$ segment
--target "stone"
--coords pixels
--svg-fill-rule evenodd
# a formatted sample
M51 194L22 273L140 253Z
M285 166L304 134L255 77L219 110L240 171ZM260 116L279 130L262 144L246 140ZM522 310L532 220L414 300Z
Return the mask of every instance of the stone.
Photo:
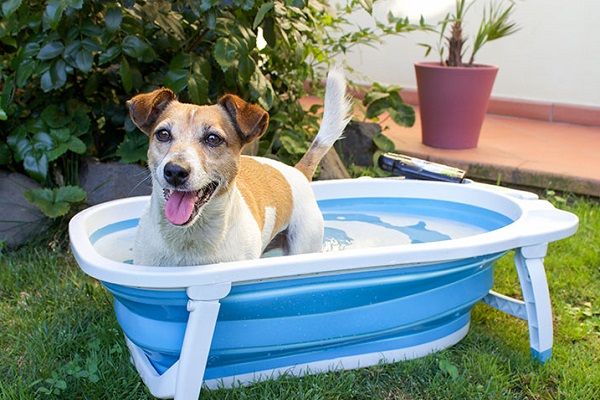
M347 165L353 164L366 167L373 166L373 156L378 149L372 139L383 131L379 124L370 122L362 122L352 121L347 126L344 132L343 139L339 140L336 146L341 152L340 156Z
M150 173L148 169L136 164L124 164L115 162L103 163L91 158L86 158L82 162L79 174L79 184L87 193L87 204L94 205L108 201L122 198L147 195L151 195L151 182Z
M27 176L19 173L13 173L0 169L0 240L4 241L8 249L12 249L20 245L46 230L49 225L49 219L39 210L37 206L27 201L23 193L28 190L42 188L39 184Z
M348 172L335 149L331 149L323 158L320 163L321 171L319 175L316 180L344 179L351 178Z

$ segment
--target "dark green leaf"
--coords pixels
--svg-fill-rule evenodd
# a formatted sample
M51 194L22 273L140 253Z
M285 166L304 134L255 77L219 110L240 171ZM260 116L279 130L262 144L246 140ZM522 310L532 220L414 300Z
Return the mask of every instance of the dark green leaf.
M63 53L63 57L66 59L69 58L73 58L74 60L76 52L79 51L82 47L82 42L79 40L74 40L74 41L68 44L65 48Z
M202 75L190 74L188 81L188 92L193 103L196 104L206 104L208 101L208 82L206 78Z
M413 107L407 104L401 104L389 110L389 114L393 121L397 124L401 126L410 127L414 125L416 119L415 114Z
M272 18L266 18L262 27L263 29L263 37L270 48L274 48L276 46L277 40L276 34L275 31L275 26L274 19Z
M273 2L263 3L255 17L253 25L253 29L255 30L261 25L266 14L274 8L274 4Z
M237 52L235 47L228 38L219 38L216 43L214 49L213 55L215 59L223 71L227 71L235 62L237 56Z
M390 106L389 95L387 97L381 98L370 103L367 108L366 112L365 117L369 119L374 119L379 117L383 113L389 110Z
M127 133L123 142L119 146L117 150L117 156L121 157L120 161L124 163L129 163L141 161L146 159L148 147L148 137L137 132L131 132Z
M65 0L49 0L43 15L43 21L48 25L54 29L56 29L64 11L66 9L67 5Z
M48 170L48 159L46 153L43 151L32 151L25 156L23 160L23 164L24 168L29 175L33 178L39 182L44 182L47 176Z
M21 162L26 154L32 147L27 137L26 131L22 128L17 129L10 134L7 139L7 143L13 151L16 162Z
M60 59L53 62L50 70L52 78L53 85L53 89L58 89L65 85L67 79L66 64L63 60Z
M16 76L16 82L17 86L21 88L25 86L29 80L29 79L35 70L37 66L36 60L29 59L22 62L19 66Z
M384 152L391 152L395 150L395 146L393 142L387 137L380 133L373 137L373 141L377 148Z
M16 11L20 6L22 2L21 0L7 0L9 1L4 1L2 4L2 11L5 18L8 17Z
M208 97L209 81L211 77L211 64L205 59L197 56L192 65L192 72L189 76L188 83L188 92L193 103L198 104L208 104Z
M185 53L179 53L172 58L169 64L169 69L175 70L178 69L186 69L190 67L191 63L191 58L189 54Z
M104 49L99 43L96 38L83 38L82 43L83 47L88 51L93 53L102 51Z
M133 88L133 78L131 70L129 63L125 57L122 57L121 60L120 71L120 75L123 85L124 89L125 87L126 92L130 92Z
M44 214L51 218L55 218L64 215L69 212L71 204L83 201L86 197L86 192L79 187L73 186L66 186L52 189L34 189L24 192L24 195L28 201L38 206ZM64 386L66 387L66 382Z
M19 61L22 61L28 58L34 57L35 56L39 53L40 49L41 48L39 43L35 42L29 42L31 43L26 43L22 49L19 54Z
M9 147L7 144L0 142L0 165L3 165L10 164L11 160L11 152Z
M90 128L91 124L91 120L84 109L76 109L72 114L72 119L74 123L74 128L73 135L79 136L88 132Z
M122 48L123 52L127 55L133 58L140 58L152 51L148 43L144 40L137 36L128 35L123 39Z
M256 64L252 58L248 57L240 58L238 65L238 71L243 84L249 83L248 82L254 73L256 68Z
M101 53L99 56L98 65L102 66L108 63L121 54L121 50L120 46L116 45L115 46L109 47L106 51Z
M93 59L92 53L85 49L80 49L76 54L75 59L77 68L84 73L86 73L90 71L92 67Z
M83 7L83 4L84 0L67 0L67 3L69 7L79 10Z
M78 154L83 154L87 151L87 147L83 141L78 138L72 135L66 143L67 148L71 151Z
M34 150L47 150L51 149L54 144L51 135L45 132L38 132L33 135L32 141Z
M42 120L51 128L55 129L63 127L69 123L72 120L62 112L58 105L52 104L44 109L41 114Z
M114 32L120 27L123 17L121 8L117 7L109 7L106 11L104 16L105 18L106 29L110 32Z
M78 202L83 201L86 197L86 192L82 188L75 186L65 186L54 190L57 192L55 197L56 201L65 202Z
M41 49L37 55L37 58L41 60L49 60L54 58L60 55L64 51L64 46L62 42L58 41L54 41L47 44L43 47Z
M280 139L283 148L290 154L299 154L297 155L304 154L308 150L308 146L304 140L300 136L288 133L282 135Z
M367 105L375 101L390 97L389 96L389 93L374 91L370 91L365 94L365 95L363 99L363 105Z
M175 93L179 93L184 90L188 83L189 74L189 70L185 69L177 69L175 70L169 70L165 76L164 85L169 88L173 90Z

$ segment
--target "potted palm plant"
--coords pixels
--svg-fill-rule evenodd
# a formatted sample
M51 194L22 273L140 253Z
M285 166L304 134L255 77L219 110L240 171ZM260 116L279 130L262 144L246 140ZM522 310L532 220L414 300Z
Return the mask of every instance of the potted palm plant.
M464 0L456 0L454 11L447 14L439 24L439 39L437 47L440 57L440 62L415 62L415 67L421 119L423 143L433 147L455 149L473 148L477 146L480 132L487 108L498 67L475 63L475 56L486 43L514 34L519 28L510 20L515 6L512 1L492 0L484 7L482 19L473 41L468 43L463 31L466 14L478 0L474 0L468 3ZM424 45L427 49L426 56L433 48L428 45ZM470 53L464 50L470 46Z

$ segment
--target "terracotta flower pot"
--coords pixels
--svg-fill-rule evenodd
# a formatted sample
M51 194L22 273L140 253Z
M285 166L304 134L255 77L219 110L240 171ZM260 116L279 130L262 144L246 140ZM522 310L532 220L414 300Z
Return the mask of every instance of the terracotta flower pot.
M477 145L481 128L486 112L491 92L498 69L496 66L477 65L473 67L446 67L436 62L418 62L415 66L421 123L422 127L422 142L428 146L451 149L475 148Z

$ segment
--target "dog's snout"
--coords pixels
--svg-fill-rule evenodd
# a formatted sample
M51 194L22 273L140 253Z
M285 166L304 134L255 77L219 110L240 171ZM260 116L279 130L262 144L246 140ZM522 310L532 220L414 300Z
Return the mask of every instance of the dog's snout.
M188 169L180 165L170 162L165 165L164 170L164 177L167 182L175 187L182 185L187 181L190 173Z

